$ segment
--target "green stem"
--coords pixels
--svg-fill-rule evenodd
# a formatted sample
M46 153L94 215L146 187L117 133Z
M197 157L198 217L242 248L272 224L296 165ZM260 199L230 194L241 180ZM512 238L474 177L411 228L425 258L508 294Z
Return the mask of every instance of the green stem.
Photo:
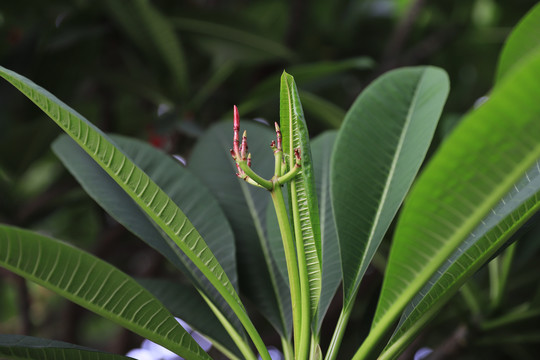
M271 191L271 195L275 209L282 238L288 274L290 288L292 308L293 318L294 340L295 349L298 349L300 339L298 329L301 329L301 308L299 307L301 302L300 284L297 260L295 254L295 246L294 239L289 221L281 187L278 185Z
M311 310L309 280L307 270L307 265L304 246L302 230L300 220L296 187L295 181L292 181L290 185L290 191L295 235L298 264L298 268L300 280L301 305L301 327L294 329L295 333L300 331L300 341L299 346L296 350L296 360L304 360L308 358L310 349L311 323L311 318L310 314Z
M234 327L225 317L221 312L200 290L199 292L200 294L221 323L246 360L255 360L257 359L250 347L245 341L243 337L238 333Z
M246 161L238 161L237 163L247 176L266 189L271 191L273 187L273 183L270 181L263 178L257 174L248 166Z
M352 311L352 306L350 303L347 307L343 307L335 329L327 352L324 360L336 360L338 353L345 331L347 325Z
M286 338L282 337L281 336L282 348L282 349L284 357L285 360L294 360L294 352L290 343Z

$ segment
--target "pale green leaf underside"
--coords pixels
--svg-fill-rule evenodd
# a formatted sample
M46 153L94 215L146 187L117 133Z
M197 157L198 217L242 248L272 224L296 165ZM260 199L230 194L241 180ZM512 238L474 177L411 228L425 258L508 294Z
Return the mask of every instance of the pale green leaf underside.
M109 264L85 252L53 239L29 231L7 226L0 226L0 265L15 273L39 284L100 315L150 340L155 342L188 359L211 359L189 335L162 304L132 278Z
M128 360L132 358L123 356L99 351L63 342L26 336L14 335L0 335L0 358L8 360L50 360L67 359L90 360Z
M62 135L52 145L53 150L89 195L115 219L133 233L162 254L174 265L190 278L194 284L208 296L237 328L241 332L242 328L233 312L221 296L207 279L169 237L155 227L155 223L148 218L144 212L94 160L67 135ZM234 238L230 227L218 203L197 178L170 156L142 141L118 136L111 136L120 149L158 185L179 206L199 232L223 268L236 290L237 277Z
M234 288L220 265L200 235L178 207L147 175L124 155L103 133L87 120L47 91L25 78L0 66L0 75L17 88L37 105L85 150L123 189L145 212L181 249L220 293L233 309L244 325L253 329L251 323L247 317L243 306Z
M284 72L281 79L280 100L280 122L283 138L283 153L289 156L287 160L290 169L294 164L294 149L300 149L301 157L301 168L299 173L292 181L290 187L295 189L296 193L300 224L301 229L309 283L311 310L313 315L317 312L321 288L321 239L318 207L309 140L309 136L297 88L292 76Z
M398 224L382 290L372 329L374 336L381 333L396 319L407 304L457 248L540 157L540 104L536 96L540 91L540 52L525 64L506 77L494 90L489 100L466 117L433 158L411 193Z
M478 268L496 252L514 232L528 220L540 207L540 163L536 162L521 180L512 187L510 191L490 212L436 272L428 282L409 304L402 315L400 322L388 346L388 353L394 353L405 346L417 334L430 318L432 314L440 308Z
M345 306L353 302L361 280L367 268L413 181L428 149L449 90L448 78L443 70L432 67L418 67L394 70L380 77L364 90L352 106L338 134L332 156L331 169L331 186L333 207L341 252Z
M534 6L513 30L507 40L499 58L496 77L497 82L501 81L507 74L511 72L512 68L525 60L527 56L533 54L540 49L540 3Z

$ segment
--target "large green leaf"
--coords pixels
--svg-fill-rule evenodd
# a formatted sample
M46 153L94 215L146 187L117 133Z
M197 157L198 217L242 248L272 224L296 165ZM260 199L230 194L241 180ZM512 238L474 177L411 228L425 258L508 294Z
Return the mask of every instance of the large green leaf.
M210 128L200 139L193 149L188 166L212 192L224 210L234 231L237 244L240 288L276 329L279 333L287 337L290 335L291 320L291 306L288 287L272 258L266 233L265 214L271 195L265 190L253 187L235 176L237 170L234 162L230 156L229 150L232 146L232 123L219 123ZM267 127L245 121L240 124L247 132L250 152L253 158L253 168L260 174L268 178L272 177L273 165L273 155L269 145L276 133Z
M523 61L525 61L527 56L533 54L540 49L540 2L533 7L514 29L506 41L505 45L500 55L499 61L496 74L496 81L499 82L510 72L514 66L518 66Z
M167 348L181 356L190 359L211 359L206 354L159 301L128 275L92 255L61 242L26 230L0 225L0 265L15 273L39 284L100 315L150 340Z
M360 282L382 239L400 206L421 164L428 149L449 90L448 78L444 71L433 67L401 68L385 74L372 83L358 98L352 106L339 132L332 155L331 174L331 186L333 206L341 253L345 309L354 301Z
M219 263L195 228L174 202L139 168L120 151L103 133L87 120L47 91L25 78L7 69L0 67L0 75L17 88L37 105L85 150L122 188L186 255L211 283L231 307L255 343L257 348L266 357L267 350L247 314L233 286Z
M63 342L26 336L14 335L0 335L0 358L8 360L46 360L69 359L92 360L127 360L132 359L129 357L112 354Z
M309 136L297 88L293 77L284 71L281 78L280 97L280 123L283 139L283 151L288 167L293 169L295 161L294 149L299 149L301 156L301 166L300 171L290 183L289 190L289 199L292 203L291 212L295 223L299 224L300 229L295 229L295 234L301 233L304 253L308 277L310 301L312 314L316 315L321 289L321 238L317 197L309 141ZM298 208L298 213L295 212L294 208ZM299 266L303 265L299 261Z
M237 280L234 236L225 216L216 200L198 179L171 157L159 150L141 141L118 136L111 137L122 151L150 177L180 208L199 232L223 268L234 287L237 289ZM102 168L67 135L62 135L52 144L53 150L90 196L113 217L133 233L162 254L173 264L184 273L203 291L214 301L230 321L239 325L232 311L208 280L168 236L155 227L155 223L148 218L141 209Z
M476 272L505 242L519 228L540 208L540 162L536 162L520 181L513 186L510 191L491 211L436 272L422 289L413 299L405 309L397 329L389 343L388 348L382 358L391 358L397 355L414 337L430 319L472 274Z
M356 359L362 359L380 339L406 306L471 233L540 157L540 104L537 99L540 89L540 53L536 53L525 63L506 76L494 90L488 101L467 116L445 142L422 174L405 205L397 227L381 295L370 334L356 355Z
M338 239L335 224L330 196L330 168L332 151L337 135L337 131L327 131L313 139L311 143L313 160L314 173L320 212L320 220L322 252L321 293L316 328L317 332L320 330L321 324L340 283L342 278Z

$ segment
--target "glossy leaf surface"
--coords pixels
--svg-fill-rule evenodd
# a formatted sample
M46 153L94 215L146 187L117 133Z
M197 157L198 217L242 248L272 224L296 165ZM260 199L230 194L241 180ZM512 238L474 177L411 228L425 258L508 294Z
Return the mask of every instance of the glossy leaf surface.
M29 231L7 226L0 226L0 265L29 280L33 281L102 316L188 359L211 359L206 354L160 302L128 275L92 255L61 242Z
M331 164L331 187L334 212L340 247L344 287L344 302L346 307L354 300L361 280L367 268L413 181L428 149L449 90L448 78L444 71L431 67L396 69L375 80L357 99L350 109L337 137Z
M540 207L540 163L536 162L521 180L512 187L510 191L491 211L436 272L428 282L406 307L399 325L390 342L384 358L389 357L405 347L430 319L461 286L474 273L504 245L506 240L520 228Z
M381 295L370 335L355 358L360 358L397 318L405 307L489 213L536 162L540 157L540 105L536 96L540 91L540 53L537 54L507 76L494 90L488 101L467 116L445 142L426 168L410 195L397 227Z

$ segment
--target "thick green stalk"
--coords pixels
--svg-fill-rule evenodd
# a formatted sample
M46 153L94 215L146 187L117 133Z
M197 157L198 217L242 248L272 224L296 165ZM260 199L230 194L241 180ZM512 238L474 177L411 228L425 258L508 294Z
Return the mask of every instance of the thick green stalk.
M346 307L342 308L342 310L335 329L327 352L324 360L336 360L337 356L345 331L347 325L350 317L352 308L352 303Z
M293 318L294 340L295 350L296 352L300 345L299 331L297 330L301 329L301 321L302 317L300 305L301 303L300 284L298 266L297 260L295 254L295 245L293 235L289 221L281 187L280 185L276 185L271 192L271 195L275 209L282 238L288 274L290 288L292 307Z
M290 185L290 193L294 226L298 264L298 269L300 281L301 305L301 328L295 328L295 333L300 329L300 341L299 346L296 350L296 360L304 360L308 358L310 349L311 325L311 313L310 295L309 280L307 270L307 265L304 246L302 230L300 220L296 186L295 182L293 180Z

